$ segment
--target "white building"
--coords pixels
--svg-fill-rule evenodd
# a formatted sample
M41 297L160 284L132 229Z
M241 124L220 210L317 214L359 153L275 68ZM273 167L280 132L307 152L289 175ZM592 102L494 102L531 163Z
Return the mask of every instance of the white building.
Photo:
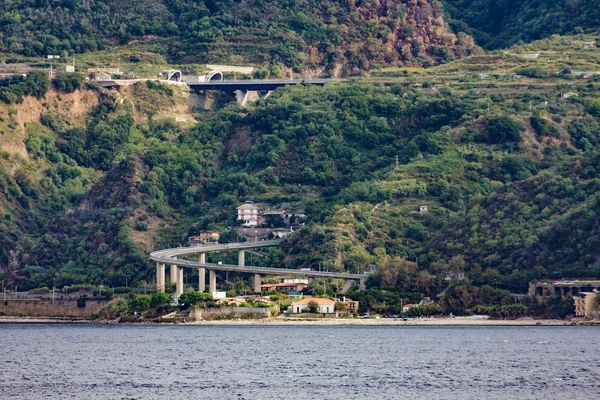
M253 227L258 225L258 208L254 205L252 201L247 201L242 205L237 208L237 221L243 221L243 226L249 227Z
M66 65L56 68L61 72L74 73L75 71L75 66L71 65Z
M320 313L335 313L335 302L331 300L322 298L318 298L308 297L291 304L292 313L302 313L310 307L309 303L314 302L318 307Z

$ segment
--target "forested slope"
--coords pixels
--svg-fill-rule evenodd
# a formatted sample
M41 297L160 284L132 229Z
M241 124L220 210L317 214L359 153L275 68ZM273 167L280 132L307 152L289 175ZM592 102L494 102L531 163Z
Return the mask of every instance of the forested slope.
M146 255L151 249L185 243L186 237L201 229L225 230L234 223L236 205L248 199L271 207L283 202L307 215L307 225L262 262L297 268L320 264L329 269L363 272L370 264L379 266L370 284L383 289L434 294L444 287L446 277L465 272L474 283L524 286L530 279L553 276L588 277L597 276L598 236L597 168L598 162L598 90L595 84L571 83L580 96L561 100L561 88L539 85L531 94L504 88L501 96L494 85L473 90L470 82L431 90L431 83L416 86L408 79L390 86L351 82L322 88L301 86L278 91L246 110L232 103L216 113L196 116L201 122L189 127L156 117L147 103L176 104L182 95L160 85L141 82L120 93L82 89L72 95L97 98L79 118L53 105L70 94L38 93L42 97L56 96L37 120L19 125L20 108L30 103L26 95L22 105L3 106L1 127L3 140L2 167L2 278L29 287L86 283L120 285L152 280ZM549 99L547 106L529 111L530 103ZM22 139L27 153L18 152L17 141ZM429 213L417 211L425 203Z
M60 55L93 51L110 46L132 43L145 45L151 50L168 55L171 62L186 63L190 62L280 64L301 71L319 72L326 70L329 74L350 73L379 66L405 63L417 65L445 62L478 51L471 38L463 34L456 36L448 30L440 4L434 0L393 0L382 2L376 0L339 2L328 0L263 1L229 0L214 1L158 0L124 2L113 0L92 0L84 2L57 0L1 0L0 5L0 52L15 53L29 56Z
M453 21L451 25L455 30L466 32L474 36L478 45L491 49L509 47L520 41L529 42L556 34L578 33L580 29L597 33L600 29L600 9L596 0L442 0Z

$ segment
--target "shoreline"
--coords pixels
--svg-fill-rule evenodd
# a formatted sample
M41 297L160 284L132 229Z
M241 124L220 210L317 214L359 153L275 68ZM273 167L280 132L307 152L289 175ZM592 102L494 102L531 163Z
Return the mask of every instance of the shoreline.
M497 320L484 317L424 318L411 319L407 321L400 319L385 318L375 319L349 319L343 318L331 319L294 319L278 317L277 318L244 320L209 320L189 322L165 323L147 321L136 323L122 323L128 325L179 325L214 326L240 325L249 326L380 326L455 326L470 327L485 326L489 327L498 326L580 326L600 325L599 321L568 320L524 318L512 320ZM16 317L2 316L0 320L0 324L7 323L72 324L76 323L95 324L119 324L115 321L78 319L38 317Z

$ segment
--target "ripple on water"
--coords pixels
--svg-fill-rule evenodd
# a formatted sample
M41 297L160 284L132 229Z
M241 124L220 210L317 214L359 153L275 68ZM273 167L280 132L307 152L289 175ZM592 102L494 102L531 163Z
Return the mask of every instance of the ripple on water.
M50 325L6 324L0 326L2 341L0 380L0 398L38 399L43 398L70 398L90 400L113 398L150 399L168 398L175 399L214 397L224 399L277 399L288 397L299 399L385 399L408 398L435 399L488 399L553 398L562 391L576 393L572 398L600 397L600 336L594 327L491 327L469 328L445 327L346 327L150 326Z

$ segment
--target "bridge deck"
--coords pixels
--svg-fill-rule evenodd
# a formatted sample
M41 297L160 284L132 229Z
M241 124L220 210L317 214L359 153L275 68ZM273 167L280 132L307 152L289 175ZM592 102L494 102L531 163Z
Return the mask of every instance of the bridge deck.
M162 264L178 265L179 266L193 268L204 268L217 271L224 271L241 272L270 275L283 275L313 277L347 279L358 280L365 279L367 275L332 272L298 270L296 269L274 268L207 263L201 263L197 261L184 260L173 258L184 255L210 252L214 251L243 250L264 247L276 246L280 244L281 240L266 241L208 245L167 249L153 252L149 255L152 260Z
M186 83L192 90L209 90L232 91L240 90L257 91L270 91L282 87L290 85L306 84L309 85L323 86L327 83L332 82L339 82L344 81L339 79L306 79L284 80L264 80L253 79L249 80L238 80L216 81L201 82L195 81L186 81Z

